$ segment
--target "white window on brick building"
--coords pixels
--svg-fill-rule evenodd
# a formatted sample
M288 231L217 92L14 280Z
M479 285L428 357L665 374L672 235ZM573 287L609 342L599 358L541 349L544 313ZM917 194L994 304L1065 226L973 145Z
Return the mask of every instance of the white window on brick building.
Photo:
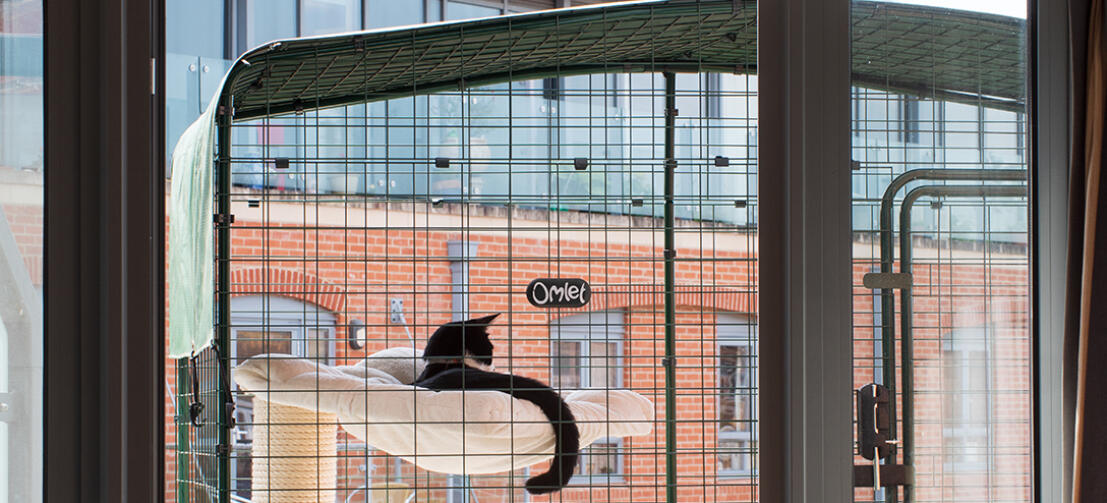
M716 339L717 343L719 400L717 411L718 430L716 468L717 474L721 476L749 476L757 473L756 464L758 444L757 405L758 374L757 369L757 328L754 320L746 316L719 313L716 317Z
M613 310L584 313L568 316L552 321L550 326L551 356L551 387L562 390L585 389L620 389L623 385L623 356L625 333L624 315L622 311ZM581 457L574 483L595 484L595 477L618 477L623 473L622 438L611 437L599 440L581 451Z
M948 471L959 473L986 471L988 467L988 458L991 415L991 364L989 356L990 327L974 327L953 330L942 337L942 374L941 378L942 406L942 456L944 468Z
M252 296L232 297L231 308L231 369L252 356L269 353L287 354L329 364L334 355L334 346L336 317L324 309L286 297L276 296ZM236 425L233 436L235 455L232 465L233 488L237 496L249 498L251 483L249 476L251 469L253 402L251 396L238 394L235 398L235 417Z

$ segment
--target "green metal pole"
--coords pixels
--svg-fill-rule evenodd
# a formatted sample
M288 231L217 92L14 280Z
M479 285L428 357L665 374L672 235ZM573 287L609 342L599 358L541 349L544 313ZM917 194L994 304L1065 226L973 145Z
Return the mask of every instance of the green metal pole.
M895 311L894 290L884 287L881 291L881 339L882 383L889 392L888 412L889 416L889 440L899 439L896 394L897 390L894 321ZM880 271L883 275L893 273L894 258L892 216L895 195L901 186L893 181L884 197L880 214L880 252L881 258ZM884 489L884 503L898 503L898 489L894 488ZM894 444L885 459L888 464L896 464L898 456ZM910 400L904 397L905 402Z
M215 343L219 351L218 360L230 359L230 319L230 220L231 216L230 197L230 149L232 116L229 93L224 93L221 98L217 115L217 163L216 174L218 187L217 192L217 210L218 219L216 225L218 246L217 265L217 325ZM217 449L218 471L218 503L230 503L230 457L231 453L230 438L230 419L226 405L231 402L229 382L225 382L221 365L229 365L229 361L217 361L215 370L218 394L218 444Z
M675 144L676 96L676 75L671 72L664 72L665 81L664 182L664 292L665 327L665 355L664 360L666 408L666 502L677 503L677 464L676 449L677 429L676 425L675 322L675 250L674 227L675 212L674 207L674 175L676 167Z
M190 435L190 422L185 418L190 406L185 386L191 386L191 382L189 377L187 359L179 359L177 365L177 394L175 398L177 402L175 422L176 432L176 503L188 503L190 499L190 461L191 456Z

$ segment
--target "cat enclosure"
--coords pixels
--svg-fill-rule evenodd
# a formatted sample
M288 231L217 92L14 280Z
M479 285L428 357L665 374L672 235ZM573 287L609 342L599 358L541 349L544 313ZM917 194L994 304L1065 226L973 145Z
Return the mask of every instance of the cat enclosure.
M476 502L507 501L756 501L758 496L756 3L744 0L620 4L274 42L248 52L233 65L210 109L184 136L197 145L195 161L215 168L173 177L174 198L205 220L185 223L187 240L170 241L171 254L193 253L195 274L215 290L169 288L208 310L185 322L170 313L170 330L195 329L184 339L171 340L171 355L181 357L173 380L176 501ZM418 352L439 324L502 312L491 328L497 371L539 378L578 406L583 443L578 469L568 487L550 496L530 496L522 482L545 469L550 447L534 440L548 425L518 401L462 392L447 401L410 386L419 368ZM855 73L855 84L893 92L933 77L921 66L894 83L874 73ZM957 100L974 82L940 82L941 99ZM203 258L214 251L211 275L204 276ZM214 136L205 140L202 130L213 122Z
M420 468L436 465L430 445L409 456L394 456L356 435L335 414L262 401L232 373L251 356L276 352L331 366L352 365L382 351L420 349L434 328L447 321L503 312L492 332L498 371L535 377L566 393L579 389L595 391L605 434L583 449L578 472L557 500L753 500L756 486L756 320L755 316L756 138L753 94L755 5L725 1L616 6L315 39L280 41L248 53L230 73L215 109L215 345L181 365L179 387L178 500L235 501L526 501L522 481L546 468L521 464L494 474L483 474L476 454L448 475ZM524 292L535 279L583 279L591 295L587 303L558 303ZM650 404L637 435L621 436L613 394L630 390ZM370 409L408 406L405 400L369 387L357 391ZM480 456L503 459L528 453L509 444ZM339 391L318 384L307 388L320 404ZM461 429L484 428L468 411L455 415ZM187 426L192 403L204 404L199 426ZM268 366L271 387L282 370ZM428 427L414 430L432 442Z

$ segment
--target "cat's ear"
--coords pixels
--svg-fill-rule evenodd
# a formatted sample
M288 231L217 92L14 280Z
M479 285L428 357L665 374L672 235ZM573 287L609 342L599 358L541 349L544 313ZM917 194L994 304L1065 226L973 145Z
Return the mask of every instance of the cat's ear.
M496 313L491 315L471 320L470 323L477 325L489 325L502 313Z

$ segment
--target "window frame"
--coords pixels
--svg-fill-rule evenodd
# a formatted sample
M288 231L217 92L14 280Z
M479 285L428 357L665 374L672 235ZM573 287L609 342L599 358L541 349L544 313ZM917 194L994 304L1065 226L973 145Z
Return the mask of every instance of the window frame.
M337 326L337 316L324 308L292 298L278 295L249 295L232 298L231 319L232 342L237 342L238 338L233 335L241 331L291 331L291 354L299 358L312 358L316 361L327 364L332 364L336 354L335 330ZM304 334L313 329L326 331L325 357L308 357L308 337ZM237 357L237 344L232 343L229 357L234 361Z
M150 437L162 444L161 434L142 435L140 431L97 433L98 418L117 414L132 418L137 428L164 420L164 399L143 391L145 386L165 380L159 365L149 365L149 355L163 349L163 337L150 337L149 330L164 331L164 306L157 305L164 289L162 240L149 240L149 227L105 217L112 205L87 205L80 196L92 193L107 202L118 192L113 184L93 182L127 166L83 149L50 148L74 143L73 137L94 136L92 151L122 145L123 157L155 162L164 156L163 120L128 120L121 123L126 134L148 136L150 141L119 142L117 137L102 138L110 113L74 114L84 106L121 111L120 101L139 103L151 100L148 87L127 85L124 92L92 97L78 86L119 75L130 67L115 62L147 60L129 54L150 51L161 65L165 50L155 41L165 22L157 2L132 4L127 16L82 16L79 1L61 0L44 4L47 73L61 78L47 79L46 183L47 243L79 242L74 246L46 246L45 303L51 312L84 314L51 317L45 325L46 394L45 500L72 501L91 491L163 495L164 450L120 440ZM1031 1L1029 14L1031 133L1033 276L1032 336L1036 358L1032 371L1035 393L1035 501L1061 500L1067 492L1063 435L1065 411L1061 408L1065 253L1067 184L1069 26L1065 3ZM828 406L802 400L822 390L796 392L800 410L786 415L782 404L765 404L775 420L795 415L798 425L786 431L782 421L765 435L777 444L766 464L774 477L761 477L761 499L793 501L809 490L831 501L844 500L846 471L820 462L839 460L839 445L815 446L815 454L804 454L800 434L815 431L850 432L832 413L833 424L818 426L811 417L826 422ZM793 271L796 283L822 269L814 263L806 269L792 266L771 253L799 247L784 242L800 232L789 227L761 241L770 263L759 265L770 291L761 293L774 341L761 351L773 378L788 372L794 380L766 379L772 390L794 390L806 382L845 381L837 367L827 370L812 366L813 378L800 374L801 365L786 367L785 342L804 342L801 322L783 327L784 312L823 328L829 315L805 315L801 309L783 310L787 295L769 295L791 290L787 272ZM788 7L801 14L816 1L767 3L765 29L759 30L765 82L787 83L826 73L800 70L823 67L826 53L835 55L846 42L820 47L827 34L802 38L803 23L779 23ZM142 302L124 302L106 281L85 281L75 287L73 278L102 273L104 261L118 260L129 249L129 269L146 277L122 294ZM164 216L164 197L147 198L149 185L132 178L123 191L129 218ZM106 63L81 70L79 47L118 33L127 33L128 51L101 51ZM87 327L99 325L113 307L147 336L120 339L115 331L88 331ZM769 86L761 109L780 115L763 114L763 122L775 127L788 119L778 98L791 89ZM121 367L126 389L140 389L99 399L78 396L80 390L109 389ZM770 131L761 152L778 157L794 145ZM113 485L92 476L105 457L120 468ZM117 339L130 342L126 351L74 352L73 347L118 347ZM789 172L768 169L761 182L767 189ZM107 220L100 233L80 233L81 226L98 218ZM126 108L134 113L160 115L163 104ZM775 223L783 218L783 200L765 211ZM832 22L844 17L841 4L826 3ZM164 102L164 76L159 76L153 102ZM131 70L123 81L132 84L149 73ZM833 38L846 40L836 23L826 22ZM795 102L799 117L815 100ZM834 125L833 111L812 121ZM88 260L89 250L101 250L106 260ZM71 451L76 442L88 445L79 456ZM777 41L793 33L794 48ZM786 77L779 70L788 65L797 68ZM802 210L803 199L796 197L793 209ZM814 56L796 62L795 52ZM135 261L152 261L155 267L143 267ZM785 460L798 468L785 473ZM128 365L117 367L119 354ZM84 481L60 485L50 481ZM810 358L802 353L795 358L802 362Z
M581 362L577 368L579 381L578 389L620 389L624 386L625 356L625 316L622 310L616 310L594 311L566 316L550 322L549 335L550 343L573 342L580 344L581 351L578 356ZM590 367L587 362L591 357L591 342L615 342L615 351L614 366L620 369L616 376L616 383L605 387L592 387ZM563 337L558 327L564 324L559 321L575 317L586 316L590 318L602 316L605 322L601 324L566 324L570 326L588 327L585 338L575 337ZM558 358L551 349L550 353L551 385L557 384L560 389L559 377L556 381L552 372L559 371L562 367L558 365ZM614 338L609 336L610 330L603 330L603 336L597 336L591 327L619 327L620 337Z
M921 98L908 94L901 94L898 105L899 116L897 121L898 125L897 138L902 145L907 145L912 144L916 145L920 143L921 118Z
M577 342L581 348L579 356L580 363L577 368L579 382L578 389L620 389L624 386L626 323L625 311L620 309L612 309L572 314L551 320L549 324L549 338L551 346L556 343L565 342ZM616 382L612 385L601 387L592 387L589 361L591 357L591 342L614 342L616 355L613 364L620 370L616 374ZM620 437L601 437L592 444L605 443L614 445L615 472L607 474L591 474L580 472L574 474L569 482L569 486L599 486L623 482L625 463L623 451L624 440ZM549 353L549 363L551 387L555 386L555 391L560 389L559 378L555 381L554 374L564 368L559 365L559 360L551 349ZM573 327L587 327L584 333L585 338L571 336L563 338L560 327L567 325ZM583 470L587 458L592 455L589 451L590 447L585 447L580 450L578 470ZM583 319L591 323L562 323L568 319ZM619 337L611 337L611 330L606 327L618 327ZM591 327L604 327L598 332ZM602 323L594 323L597 317Z

